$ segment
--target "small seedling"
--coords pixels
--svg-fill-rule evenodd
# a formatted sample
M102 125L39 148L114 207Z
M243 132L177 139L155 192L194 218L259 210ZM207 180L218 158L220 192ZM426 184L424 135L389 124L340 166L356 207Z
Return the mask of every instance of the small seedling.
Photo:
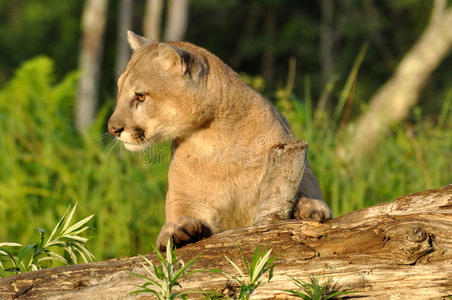
M46 240L46 232L43 228L38 228L40 236L40 242L22 247L22 244L9 242L5 243L0 243L0 271L0 278L10 275L47 268L52 266L55 261L65 264L77 264L79 255L85 263L92 261L95 257L85 246L89 239L79 235L89 228L86 224L94 215L89 216L71 225L71 223L77 204L72 208L69 206L65 213ZM67 259L62 255L55 252L58 248L62 249L66 255Z
M284 290L284 292L288 293L294 296L307 300L325 300L352 293L356 293L353 291L332 291L330 286L333 280L332 278L328 278L326 281L321 284L320 282L320 278L312 275L310 277L310 282L301 281L294 278L290 277L295 284L298 288L298 290Z
M248 300L252 294L264 281L261 277L266 273L269 272L267 282L270 281L273 276L273 271L276 264L274 262L276 258L270 256L272 250L264 251L260 254L257 246L256 248L251 263L247 261L241 248L239 247L242 259L245 266L247 275L246 276L239 266L226 256L225 257L227 260L234 268L238 272L239 276L235 276L219 269L211 270L215 273L221 273L240 284L240 291L238 299L244 300Z
M172 245L171 239L169 238L166 249L166 260L157 248L152 245L154 251L159 261L160 266L157 266L144 256L140 256L146 261L142 265L148 275L149 276L132 273L130 274L145 280L138 290L136 290L131 294L149 293L153 294L160 300L166 300L179 298L183 299L187 299L187 294L196 293L196 291L173 291L174 287L181 287L178 281L183 278L198 271L188 271L195 261L195 259L190 260L186 265L178 256L177 258L176 247Z

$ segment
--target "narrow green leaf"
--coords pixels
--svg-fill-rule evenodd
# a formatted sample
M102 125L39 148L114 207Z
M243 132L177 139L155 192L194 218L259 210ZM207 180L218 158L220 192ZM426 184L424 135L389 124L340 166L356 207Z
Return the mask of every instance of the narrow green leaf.
M166 264L165 259L164 259L162 254L161 253L156 247L156 246L152 244L151 247L152 247L154 252L157 256L162 264L164 265Z
M251 275L251 271L249 265L245 256L242 249L239 244L239 249L241 256L246 268L247 273L248 273L250 277Z
M312 300L312 298L305 294L301 292L293 290L282 290L285 292L301 298L307 300Z
M69 206L66 211L62 218L61 218L57 224L54 228L51 234L48 239L46 244L45 247L47 247L49 246L48 243L51 242L53 237L57 231L62 225L64 221L66 218L68 212L71 206L69 204Z
M83 237L72 235L66 234L61 238L66 238L72 240L74 240L84 243L88 242L89 239L87 238L83 238Z
M84 263L88 263L88 260L83 251L78 247L74 245L73 250L77 253L79 254L82 259Z
M272 250L271 248L269 251L263 253L263 255L259 257L257 261L257 265L255 266L252 278L252 282L256 281L263 273L262 271L268 260Z
M39 247L42 248L44 243L45 237L45 232L47 232L43 229L38 227L37 230L39 231L40 235L40 240Z
M145 261L148 265L152 266L154 270L154 272L153 272L144 264L142 264L143 267L146 271L149 274L153 277L159 282L161 282L163 281L165 277L162 270L161 270L156 266L149 260L146 257L142 256L141 256Z
M175 252L175 248L173 249L172 247L172 243L171 238L167 240L166 256L167 260L166 261L168 265L173 265L174 261L173 258L174 258L173 254L173 250Z
M69 246L67 246L63 248L69 255L71 259L74 264L77 264L77 258L75 254L73 252L71 247Z
M150 277L135 273L129 273L134 276L145 280L151 283L156 286L160 286L160 283L151 278Z
M356 59L348 76L344 87L340 95L339 101L336 108L334 115L335 119L338 120L343 111L346 101L350 94L353 84L356 79L361 65L365 55L367 51L368 43L366 42L361 48Z
M179 278L179 276L184 275L182 274L193 265L196 259L197 258L193 258L186 264L177 271L174 275L175 280L178 280ZM184 277L185 276L183 276L180 278Z
M53 240L55 241L49 242L51 243L47 242L44 248L48 248L52 246L64 247L66 244L67 243L57 240Z
M251 263L250 270L250 280L253 277L254 271L257 265L257 264L259 257L259 250L257 246L255 249Z
M0 243L0 247L18 247L22 246L22 244L11 242L2 242L4 243Z
M34 248L34 247L38 245L36 244L30 244L23 248L18 257L18 263L20 263L29 251Z
M329 294L322 299L326 300L331 299L336 297L339 296L349 294L356 293L359 291L339 291L335 292L331 294Z
M2 248L0 248L0 253L4 253L4 255L8 256L10 260L14 265L15 266L17 266L16 258L6 249Z
M77 207L77 204L79 203L75 203L74 207L72 209L66 219L66 221L65 221L62 229L61 232L65 232L71 222L73 216Z
M237 271L241 277L245 277L245 276L239 267L231 260L226 256L224 256L228 261Z
M134 294L134 295L142 293L149 293L153 294L159 299L161 299L160 295L154 290L149 289L145 288L147 289L142 289L131 292L130 294Z
M49 250L48 255L54 259L63 263L67 265L68 264L69 264L67 260L62 256L59 254L55 252L50 251Z
M86 226L82 228L71 232L69 232L73 235L77 235L77 236L79 235L88 229L89 229L89 226Z
M91 263L95 258L95 257L85 246L78 242L73 242L73 245L81 250L88 258Z
M66 230L63 232L68 233L72 233L74 231L78 229L91 220L94 216L94 214L91 215L79 221L70 227Z
M270 267L270 272L268 278L268 282L273 278L274 268L274 266Z
M9 272L14 272L18 273L16 272L21 272L19 268L17 267L12 267L4 269L4 271Z
M12 254L6 249L0 248L0 255L7 256L8 256L12 257Z

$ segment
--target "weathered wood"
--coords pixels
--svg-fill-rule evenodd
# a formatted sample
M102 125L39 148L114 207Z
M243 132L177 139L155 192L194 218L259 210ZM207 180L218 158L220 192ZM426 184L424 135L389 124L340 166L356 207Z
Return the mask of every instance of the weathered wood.
M309 274L321 274L335 278L335 288L358 291L353 297L380 299L445 299L452 294L452 185L441 188L405 196L390 202L357 211L324 223L291 220L273 225L244 228L221 233L178 250L179 255L186 261L198 255L198 261L193 268L206 270L217 268L234 273L232 268L222 256L226 255L239 263L238 244L249 257L257 245L262 249L272 248L275 255L279 257L279 263L275 269L274 278L257 289L255 294L258 299L289 299L281 290L296 288L288 276L306 280ZM134 299L127 294L135 289L142 282L128 272L144 273L139 256L82 265L68 266L23 274L0 281L0 299ZM222 275L202 272L191 275L188 280L180 281L183 289L209 289L219 291L233 291L235 287ZM151 259L155 260L155 255L148 255Z

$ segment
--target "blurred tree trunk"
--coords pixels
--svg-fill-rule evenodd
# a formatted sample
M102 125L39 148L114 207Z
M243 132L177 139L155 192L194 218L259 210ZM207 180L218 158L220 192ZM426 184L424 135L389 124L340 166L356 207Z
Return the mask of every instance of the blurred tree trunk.
M429 25L410 51L406 54L398 66L393 76L374 94L369 103L369 108L358 120L347 149L342 148L338 149L338 155L347 160L352 159L357 161L371 152L380 137L388 131L389 126L402 120L406 117L410 109L417 101L422 89L432 72L446 56L452 47L452 8L446 8L446 0L435 0L432 16Z
M120 3L119 14L118 31L117 42L118 40L117 49L117 53L116 57L115 68L116 75L118 78L125 68L130 56L130 49L127 38L127 30L131 29L132 25L132 8L133 0L121 0Z
M148 0L147 2L145 14L143 24L143 32L146 37L152 40L159 41L161 36L162 13L163 9L163 4L162 0Z
M183 38L187 29L188 22L189 6L189 0L169 0L168 4L166 25L165 32L165 41L181 41Z
M266 83L271 83L273 79L274 69L274 49L275 37L276 15L274 9L268 9L265 15L265 34L269 42L265 46L262 55L262 75Z
M240 69L241 65L244 58L246 46L250 43L250 41L255 34L259 21L261 17L261 6L254 2L249 3L247 10L248 10L247 17L241 35L237 44L237 47L235 52L231 59L230 66L234 69Z
M334 2L331 0L321 0L321 20L320 43L320 53L321 69L322 85L326 85L330 79L332 74L333 68L333 45L334 41L333 28L333 20Z
M76 125L78 129L82 130L91 125L95 118L97 102L99 75L99 71L101 64L101 56L103 45L103 36L105 25L107 0L86 0L84 7L82 19L82 39L79 62L79 66L81 74L78 91L78 97L76 105Z

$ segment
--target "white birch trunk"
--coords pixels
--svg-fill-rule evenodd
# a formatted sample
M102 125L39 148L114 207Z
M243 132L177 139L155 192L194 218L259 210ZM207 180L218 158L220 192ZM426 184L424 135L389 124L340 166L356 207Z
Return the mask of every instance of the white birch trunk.
M343 148L339 149L339 155L347 160L352 158L356 161L369 154L376 145L379 138L386 133L391 125L404 119L408 114L411 107L417 102L422 89L433 71L448 54L452 46L452 8L445 8L442 0L436 0L430 23L422 35L412 48L404 57L398 66L394 74L376 93L371 99L368 110L358 119L354 133L347 145L347 149Z
M115 66L115 71L117 78L123 72L128 61L130 57L130 49L127 38L127 30L130 30L132 26L132 10L133 0L120 0L119 17L118 28L117 43L117 52Z
M143 23L143 30L144 36L152 40L159 41L161 36L162 15L163 7L163 0L148 0L147 2L144 20Z
M92 124L95 118L97 103L99 74L101 63L101 55L103 47L103 36L106 16L107 0L86 0L82 18L82 38L79 62L79 66L81 73L78 90L78 97L76 105L76 125L78 129L83 130Z
M183 40L185 33L187 29L188 22L189 6L189 0L169 0L168 5L166 26L164 39L167 41L179 41Z

